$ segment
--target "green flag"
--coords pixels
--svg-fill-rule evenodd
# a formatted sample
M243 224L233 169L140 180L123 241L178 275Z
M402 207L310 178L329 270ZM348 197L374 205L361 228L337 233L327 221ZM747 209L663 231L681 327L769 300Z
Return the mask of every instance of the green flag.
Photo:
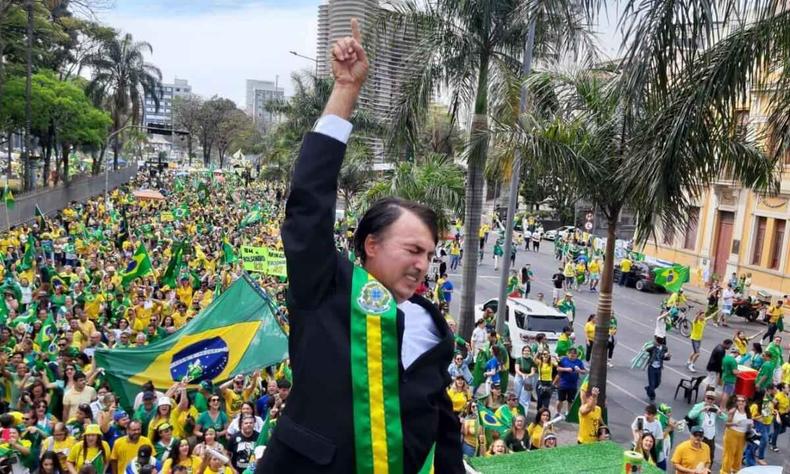
M38 222L40 228L45 228L46 224L46 217L37 204L36 203L35 210L35 214L34 212L35 217Z
M657 268L653 270L654 274L654 283L665 288L669 292L677 292L682 288L683 284L689 281L689 267L674 265L675 266L663 268Z
M161 283L165 284L171 288L175 288L177 284L178 273L183 265L183 253L185 244L182 240L173 246L169 262L163 275L162 274Z
M224 263L229 264L236 262L238 258L235 254L233 248L227 238L228 237L223 237L223 243L222 247L223 253L223 259Z
M263 216L259 208L257 206L247 214L242 220L239 225L240 228L242 228L256 223L262 220Z
M484 429L499 432L501 435L508 431L510 427L505 425L500 418L497 417L493 411L486 407L482 403L478 402L478 412L480 420L480 424Z
M25 251L23 255L22 260L18 268L21 271L25 271L31 268L33 264L35 257L35 239L31 233L25 245Z
M136 278L143 277L151 273L152 273L152 265L144 245L141 243L138 247L125 271L121 273L122 279L122 285L125 286Z
M215 381L225 381L239 374L246 374L265 367L275 365L287 356L288 341L275 316L275 308L269 298L246 275L236 281L216 300L183 327L168 337L146 346L127 349L97 349L95 353L96 366L105 369L105 375L113 393L121 397L121 407L130 408L145 381L151 380L158 390L167 390L175 383L186 379L192 385L206 380ZM189 378L189 374L201 374L195 378Z
M263 424L258 437L255 444L257 448L257 446L264 446L267 444L270 434L272 428L271 423L271 416L267 413Z

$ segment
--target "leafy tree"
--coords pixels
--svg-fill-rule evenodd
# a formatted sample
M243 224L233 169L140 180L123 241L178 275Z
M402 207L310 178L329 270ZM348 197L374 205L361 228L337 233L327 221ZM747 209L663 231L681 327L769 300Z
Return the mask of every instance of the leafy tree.
M211 159L211 152L215 145L223 144L225 150L227 146L225 139L222 135L222 124L226 122L233 112L237 110L234 102L228 99L215 96L203 103L199 111L198 132L201 144L203 148L203 160L205 166L209 166Z
M199 135L200 129L201 110L204 100L199 96L192 94L185 96L178 96L173 99L173 118L175 125L179 132L186 132L188 160L188 164L191 166L194 155L193 150L193 139Z
M159 106L159 92L161 88L161 70L145 61L145 53L151 54L153 50L149 42L135 42L132 35L127 33L122 37L115 37L104 40L96 53L86 56L84 63L92 69L93 75L87 89L88 95L93 99L95 104L105 106L110 112L113 121L111 132L115 134L113 140L113 167L117 170L119 153L121 145L119 132L129 121L133 125L138 125L141 115L141 108L144 104L144 95L153 97L157 110Z
M393 196L422 203L437 212L439 227L442 232L450 227L453 216L461 212L464 207L465 175L463 168L453 162L451 158L438 154L429 154L414 162L399 162L392 173L387 174L375 182L365 194L362 207L384 197Z
M219 160L219 167L223 168L226 154L231 146L240 147L240 141L244 137L248 137L256 132L252 118L239 109L235 108L228 113L218 125L216 144Z
M534 19L536 23L535 54L541 58L553 57L570 48L589 41L586 26L590 24L600 2L595 0L433 0L426 2L408 0L393 6L393 11L383 13L383 22L397 28L412 24L420 39L409 61L419 66L405 84L403 97L393 116L391 145L397 149L413 145L429 110L434 93L442 85L453 91L451 100L453 112L464 106L472 113L471 133L468 141L465 220L464 270L459 329L460 336L470 337L475 319L475 296L478 251L475 237L479 232L483 202L484 174L488 153L489 94L500 75L519 70L530 21Z
M374 178L373 165L373 154L368 145L363 141L355 137L349 141L345 158L341 167L338 180L338 189L343 199L345 210L351 210L353 202L357 195L366 191L369 185Z

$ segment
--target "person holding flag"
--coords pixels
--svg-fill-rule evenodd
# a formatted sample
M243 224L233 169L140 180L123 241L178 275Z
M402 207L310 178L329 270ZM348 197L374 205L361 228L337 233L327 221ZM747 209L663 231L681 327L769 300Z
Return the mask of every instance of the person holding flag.
M369 67L357 19L351 21L353 36L340 39L332 50L333 91L313 132L306 135L295 169L281 233L287 262L290 360L293 373L293 387L255 473L285 472L314 473L465 473L462 460L460 424L445 389L450 383L446 369L453 357L454 337L441 313L427 300L414 293L425 277L439 237L435 212L420 204L391 198L375 202L360 219L353 243L359 266L336 251L333 228L338 176L352 126L349 121Z

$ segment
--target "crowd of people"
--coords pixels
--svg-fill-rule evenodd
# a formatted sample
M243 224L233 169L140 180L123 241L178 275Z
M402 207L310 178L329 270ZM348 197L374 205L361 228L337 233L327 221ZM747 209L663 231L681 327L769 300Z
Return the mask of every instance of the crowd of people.
M261 447L286 403L291 385L288 363L237 376L216 385L207 381L191 389L181 380L162 392L149 383L141 388L132 406L122 406L92 358L97 349L141 347L167 337L193 318L245 271L241 260L227 254L227 246L253 245L280 248L281 191L258 183L234 186L207 173L182 176L166 173L141 173L133 182L105 196L70 205L51 216L36 215L33 220L1 234L3 302L0 309L0 469L11 472L80 473L240 473L253 468ZM512 359L509 334L495 331L496 308L486 308L468 342L456 335L456 353L448 369L452 381L446 392L460 421L465 456L489 456L558 446L558 422L572 415L578 419L577 443L586 444L611 438L598 402L598 387L590 387L586 378L595 329L594 317L589 315L584 326L586 345L575 345L573 326L576 315L573 291L597 291L603 258L590 240L570 233L555 241L555 252L562 264L551 278L554 288L551 303L568 316L568 325L554 345L542 333L524 347L520 357ZM707 366L706 395L682 420L675 420L668 405L651 403L633 423L633 448L656 466L696 469L701 459L714 460L717 418L725 421L721 472L734 472L742 464L760 464L790 422L790 363L785 361L781 302L769 307L768 343L766 348L741 331L715 348ZM456 237L439 245L437 258L419 292L431 298L444 313L453 332L456 321L448 314L454 288L446 272L460 266L462 242L459 224ZM672 295L657 322L656 339L645 347L649 400L654 401L664 361L671 357L665 343L668 311L685 303L683 293ZM286 279L254 274L259 284L278 302L278 319L287 332ZM543 299L543 293L531 294L534 272L528 264L510 276L510 295ZM692 320L692 352L687 367L693 373L706 325L719 311L707 309ZM745 366L758 370L755 396L750 399L734 394L734 376ZM127 267L140 243L147 249L153 267L149 275L127 281ZM526 231L514 246L539 252L541 229ZM347 250L353 223L338 221L336 232L338 248ZM153 186L165 194L165 200L137 200L131 190ZM175 248L183 244L187 250L177 274L168 271ZM612 317L607 350L610 364L617 331L617 319ZM678 427L686 426L692 437L675 445ZM494 264L501 258L501 234L494 246ZM490 228L480 233L481 259Z
M231 378L220 385L205 381L194 390L181 381L166 389L148 384L142 386L132 406L123 406L94 360L96 350L145 346L166 338L193 319L245 271L237 253L241 244L282 249L278 222L282 216L282 191L260 183L244 183L233 173L178 173L145 169L126 186L83 203L73 202L55 214L30 216L32 221L12 228L0 236L2 291L0 314L0 466L2 472L86 473L239 473L254 468L255 448L262 444L286 402L291 384L288 362ZM252 277L277 302L279 322L287 332L287 313L284 301L287 281L255 272ZM134 279L134 254L140 244L146 248L152 269ZM157 188L166 199L136 199L132 192L139 188Z

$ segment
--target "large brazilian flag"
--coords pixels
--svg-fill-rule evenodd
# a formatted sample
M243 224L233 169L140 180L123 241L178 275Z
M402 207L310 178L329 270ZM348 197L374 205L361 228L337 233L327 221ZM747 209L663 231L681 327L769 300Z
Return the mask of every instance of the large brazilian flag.
M97 349L95 353L96 364L105 370L105 375L114 393L120 396L122 407L131 408L134 398L146 381L151 380L157 389L164 391L176 382L187 379L190 384L197 384L203 380L224 381L238 374L246 373L279 363L287 357L288 341L275 316L275 308L270 298L246 274L233 284L190 322L176 332L162 340L140 348L114 349Z

